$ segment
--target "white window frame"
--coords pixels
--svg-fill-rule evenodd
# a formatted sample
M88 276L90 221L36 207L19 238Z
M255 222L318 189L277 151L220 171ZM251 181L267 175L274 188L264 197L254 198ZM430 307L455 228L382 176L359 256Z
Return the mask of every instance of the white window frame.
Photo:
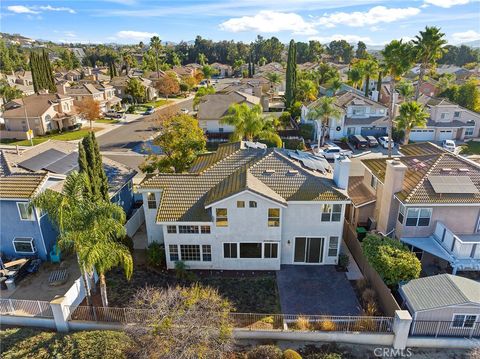
M35 244L32 237L15 237L12 242L13 242L13 246L15 251L15 253L22 254L34 254L36 253L36 249ZM25 243L29 243L32 249L32 252L17 251L15 244L16 242Z
M216 227L228 227L228 209L226 208L216 208L215 211L215 223ZM225 210L225 215L219 215L218 212L220 210ZM226 222L224 223L218 224L220 223L218 222Z
M449 112L442 112L440 115L441 119L448 119L449 117Z
M182 261L193 262L198 262L202 261L202 256L201 245L197 244L181 244L179 245L180 249L180 257ZM185 252L185 256L188 254L193 256L196 257L196 251L198 248L198 259L185 259L183 253L182 255L182 250L186 251Z
M466 330L470 330L474 328L476 323L478 322L479 316L478 314L468 313L454 313L452 317L451 326L449 327L453 329ZM475 319L472 327L465 327L465 324L467 316L471 316L475 317ZM461 327L455 326L454 327L455 317L457 316L461 316L465 317L463 319L462 325Z
M268 208L268 210L267 215L268 213L268 218L267 223L268 227L280 227L281 219L280 221L281 213L280 208ZM278 216L271 215L270 212L272 210L278 210Z
M405 226L410 227L426 227L430 226L433 212L432 208L414 207L410 208L407 208L406 215ZM419 225L420 218L428 218L426 217L421 217L420 215L423 209L424 212L425 210L429 211L429 220L428 225ZM409 218L415 218L413 217L409 217L409 213L410 211L414 211L417 210L418 212L416 219L416 224L414 225L408 225L407 223Z
M238 259L239 257L239 247L238 242L223 242L222 245L223 259L231 260L232 259ZM235 257L229 256L231 257L226 257L225 254L225 244L228 244L230 248L229 252L230 252L231 255L231 246L234 245L235 245L236 249L236 255Z
M175 262L180 260L180 253L179 248L177 244L170 244L168 248L169 252L169 257L170 261ZM172 254L172 252L176 252L175 253L178 259L175 259L177 260L171 258ZM174 251L171 250L174 249Z
M323 204L322 207L321 218L321 222L341 222L342 216L342 204ZM338 212L334 212L333 210L336 205L340 206L340 211ZM333 220L333 216L334 214L338 214L339 215L338 220ZM324 214L329 214L329 218L328 220L324 220ZM331 209L330 210L324 211L325 206L329 206L327 207Z
M277 242L267 242L263 243L263 258L266 259L275 259L279 258L279 246ZM271 256L273 251L273 247L276 246L276 255L275 257ZM267 247L268 245L270 249L269 252L269 257L266 256L267 252Z
M148 192L147 195L147 205L148 209L156 209L157 205L156 200L156 194L153 192ZM152 208L151 205L153 202L154 204L154 206ZM153 199L148 198L151 196L153 196Z
M338 255L339 243L340 239L339 236L330 236L329 238L329 242L327 250L327 256L330 257L337 257ZM335 245L333 248L332 243L332 239L336 239ZM333 255L329 254L331 253L329 252L334 250L335 252L335 254Z
M20 208L20 205L25 205L27 206L26 210L28 211L29 210L28 206L30 205L29 202L17 202L17 208L19 215L21 221L34 221L35 219L35 215L33 210L30 210L30 217L26 218L23 218L22 215Z
M473 127L471 128L466 128L465 130L465 134L463 135L468 136L473 136L474 134L474 129ZM467 131L471 131L471 133L467 133Z
M399 212L397 218L398 222L402 224L405 220L406 216L406 209L404 205L400 203L399 208ZM400 215L402 216L402 220L400 220Z

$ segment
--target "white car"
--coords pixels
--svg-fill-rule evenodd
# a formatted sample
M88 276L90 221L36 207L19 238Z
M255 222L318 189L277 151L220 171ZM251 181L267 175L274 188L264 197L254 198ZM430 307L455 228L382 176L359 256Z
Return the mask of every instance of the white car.
M443 148L449 151L454 152L456 148L456 145L454 141L452 140L443 140L442 145Z
M383 148L388 149L388 147L389 141L388 136L383 136L378 138L378 141ZM393 140L391 140L391 147L393 148L395 145Z
M349 157L351 157L353 151L349 150L344 150L337 146L331 145L324 149L321 149L317 151L314 151L315 155L324 157L327 159L335 159L337 156L342 155Z
M181 108L180 112L183 114L188 114L189 112L190 111L186 108Z

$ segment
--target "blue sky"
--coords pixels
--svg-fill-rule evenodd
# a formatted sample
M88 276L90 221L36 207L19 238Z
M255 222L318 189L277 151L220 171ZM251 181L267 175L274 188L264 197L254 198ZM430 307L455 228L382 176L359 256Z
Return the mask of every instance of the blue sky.
M294 37L298 42L316 38L323 43L342 38L350 42L364 41L368 44L379 45L396 38L411 38L427 25L440 26L451 44L480 40L480 0L353 0L217 0L101 0L26 1L2 0L0 4L0 28L2 32L17 33L30 37L56 41L101 43L107 42L130 43L147 42L151 36L158 35L163 40L172 41L193 40L196 35L215 40L232 39L250 42L259 34L265 37L276 36L285 43Z

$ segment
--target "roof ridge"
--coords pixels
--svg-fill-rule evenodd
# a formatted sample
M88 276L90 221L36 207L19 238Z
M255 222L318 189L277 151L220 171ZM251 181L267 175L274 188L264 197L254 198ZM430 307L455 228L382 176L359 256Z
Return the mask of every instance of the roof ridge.
M443 157L445 154L445 153L437 155L439 156L435 161L430 167L428 171L424 174L422 178L412 190L409 194L405 199L405 202L407 202L416 192L428 177L438 163Z
M470 302L472 300L466 296L464 292L457 284L453 279L454 276L450 274L447 273L447 277L450 283L454 286L464 299L466 302Z

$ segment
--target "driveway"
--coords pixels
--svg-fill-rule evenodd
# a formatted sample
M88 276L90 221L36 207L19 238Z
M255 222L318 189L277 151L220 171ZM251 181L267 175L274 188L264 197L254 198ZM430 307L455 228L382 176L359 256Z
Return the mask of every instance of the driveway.
M287 314L328 315L356 315L360 314L361 307L357 299L353 289L343 272L337 272L335 266L329 265L324 266L304 265L282 265L281 270L277 272L277 282L280 298L282 313Z

